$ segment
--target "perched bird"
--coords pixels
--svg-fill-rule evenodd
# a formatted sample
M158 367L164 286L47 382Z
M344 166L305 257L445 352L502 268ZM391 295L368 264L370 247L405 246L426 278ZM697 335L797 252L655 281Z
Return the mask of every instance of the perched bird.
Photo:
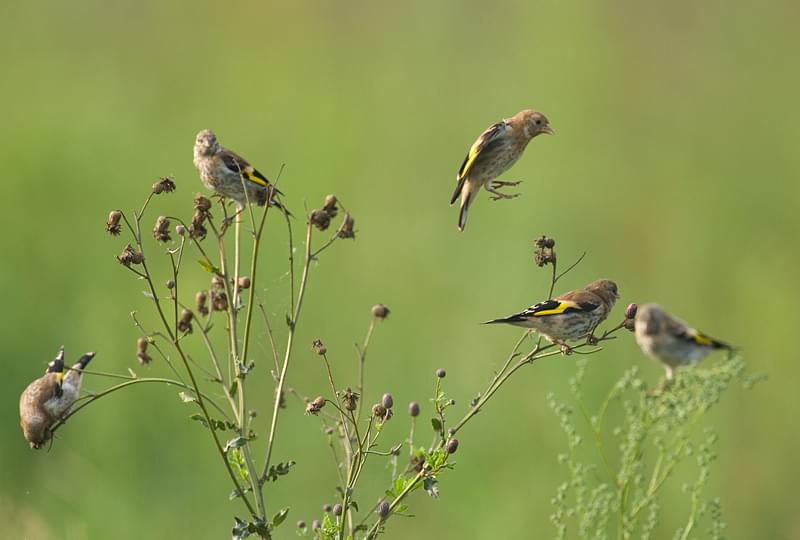
M721 349L733 350L731 346L708 336L692 328L682 321L669 315L658 304L647 304L638 307L635 319L635 335L637 343L646 354L661 362L665 368L667 381L672 381L675 368L685 365L697 363L714 350Z
M509 317L492 320L484 324L505 323L532 329L553 343L561 345L564 353L571 353L571 349L566 342L586 337L588 342L595 342L593 332L598 325L606 319L619 296L617 285L612 281L600 278L581 289L571 291L546 301L538 303L522 312Z
M216 194L234 200L240 209L250 202L263 206L266 202L267 196L270 186L274 194L282 194L269 181L266 177L239 155L219 145L216 135L210 130L201 130L197 135L193 151L194 157L193 161L205 186ZM274 200L270 200L271 205L283 208Z
M500 187L517 185L521 182L498 181L497 177L512 167L521 156L531 139L542 133L555 134L546 117L541 113L531 110L523 110L510 118L497 122L484 131L472 145L457 174L457 185L449 204L454 204L461 197L458 225L460 231L464 230L469 206L482 187L494 195L493 200L514 198L519 194L507 194L497 191Z
M95 353L88 353L82 356L76 364L72 366L68 374L64 375L64 348L61 347L57 356L49 365L45 374L31 383L23 392L20 398L20 422L25 439L29 442L31 448L38 449L51 438L51 429L56 422L69 412L69 410L78 398L83 370L93 357Z

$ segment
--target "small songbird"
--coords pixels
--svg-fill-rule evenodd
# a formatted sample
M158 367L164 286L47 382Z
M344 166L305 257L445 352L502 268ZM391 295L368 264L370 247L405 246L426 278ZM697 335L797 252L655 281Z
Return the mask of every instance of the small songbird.
M24 436L33 449L38 449L51 438L51 429L55 423L66 415L79 396L82 375L82 371L93 357L95 353L88 353L82 356L70 369L68 374L64 375L64 349L62 345L55 360L50 363L45 375L34 381L24 390L20 398L20 422Z
M240 209L247 205L248 201L263 206L266 202L267 194L271 186L273 194L282 194L269 181L266 177L239 155L219 145L216 135L211 130L205 129L197 134L193 152L194 157L193 161L205 186L216 194L234 200ZM270 204L282 208L273 198Z
M648 304L639 306L635 318L635 335L637 343L646 354L662 363L666 371L666 379L669 383L673 378L675 367L697 363L714 350L720 349L733 350L730 345L710 337L689 326L682 321L669 315L658 304Z
M555 134L547 119L542 113L531 110L523 110L510 118L497 122L484 131L472 145L457 174L457 185L450 202L452 206L460 196L461 200L458 227L460 231L464 231L469 207L482 187L493 194L493 200L514 198L520 194L507 194L497 191L500 187L517 185L521 182L512 182L496 180L500 175L512 167L521 156L531 139L542 133Z
M567 354L571 352L571 348L567 345L567 341L580 339L586 337L588 342L596 341L593 335L595 328L606 319L619 296L617 285L612 281L600 278L581 289L571 291L546 301L538 303L524 311L508 317L489 321L484 324L505 323L532 329L553 343L561 345L562 351Z

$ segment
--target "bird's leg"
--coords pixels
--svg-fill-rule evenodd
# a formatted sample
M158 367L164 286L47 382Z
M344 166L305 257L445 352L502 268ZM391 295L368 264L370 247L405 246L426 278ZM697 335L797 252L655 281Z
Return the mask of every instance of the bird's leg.
M588 345L592 345L593 346L598 344L599 343L599 339L591 333L587 336L586 342Z
M491 186L496 189L497 188L507 186L515 186L519 185L522 181L508 181L494 180L490 182Z
M512 199L517 197L520 195L519 193L509 194L502 193L498 191L487 185L485 189L494 195L490 199L494 201L504 199Z
M223 219L222 222L220 234L224 234L224 233L230 225L234 223L235 220L238 220L238 218L244 209L242 206L241 208L237 208L237 210L234 214Z
M563 355L571 355L573 352L573 348L568 345L564 342L557 342L560 346L560 350Z

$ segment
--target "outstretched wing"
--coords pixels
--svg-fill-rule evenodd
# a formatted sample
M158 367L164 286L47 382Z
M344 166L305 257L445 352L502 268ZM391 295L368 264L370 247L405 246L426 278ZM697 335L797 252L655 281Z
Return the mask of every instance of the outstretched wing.
M529 317L531 316L538 317L557 315L575 312L591 312L598 308L599 304L588 302L578 302L567 300L560 300L552 299L537 304L527 309L523 314Z
M449 204L453 204L459 196L465 180L479 155L488 148L498 141L498 137L504 133L506 128L505 121L501 121L494 124L485 130L472 145L461 166L457 174L457 186Z

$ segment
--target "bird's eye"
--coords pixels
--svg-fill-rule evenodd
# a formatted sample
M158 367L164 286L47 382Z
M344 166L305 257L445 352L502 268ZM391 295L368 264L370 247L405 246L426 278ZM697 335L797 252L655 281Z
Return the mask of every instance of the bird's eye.
M542 121L539 119L537 119L535 123L537 124L535 125L541 125Z

